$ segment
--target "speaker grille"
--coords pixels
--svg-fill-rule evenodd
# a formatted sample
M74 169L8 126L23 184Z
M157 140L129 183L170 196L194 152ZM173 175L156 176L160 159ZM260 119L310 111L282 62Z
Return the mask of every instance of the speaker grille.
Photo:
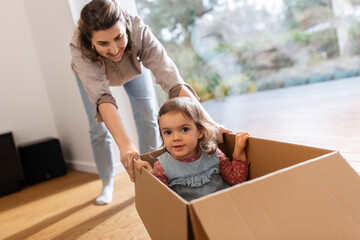
M60 176L64 175L67 171L59 140L54 138L48 138L42 140L24 145L18 146L19 153L25 176L26 183L30 185L36 183L40 182Z

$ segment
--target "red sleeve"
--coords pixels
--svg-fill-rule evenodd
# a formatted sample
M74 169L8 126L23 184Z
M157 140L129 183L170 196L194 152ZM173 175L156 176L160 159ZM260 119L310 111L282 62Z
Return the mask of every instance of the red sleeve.
M166 185L168 186L168 179L166 175L164 170L159 161L156 161L154 165L154 169L155 175L158 179Z
M247 180L248 174L248 168L249 162L248 160L244 161L242 161L238 159L233 158L233 161L229 161L231 160L219 149L217 149L218 157L219 155L220 167L220 173L224 180L231 185L233 185L238 184Z

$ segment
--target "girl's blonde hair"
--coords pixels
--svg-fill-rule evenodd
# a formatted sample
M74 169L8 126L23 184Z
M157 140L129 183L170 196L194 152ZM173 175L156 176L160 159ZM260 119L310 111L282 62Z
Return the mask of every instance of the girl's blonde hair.
M198 130L203 130L203 137L199 141L198 146L200 146L206 153L210 154L215 152L217 147L217 138L218 128L212 123L207 120L203 111L200 106L196 101L189 97L177 97L169 100L162 105L159 111L158 116L158 123L161 116L168 113L176 113L180 112L188 119L194 121L195 124ZM161 137L162 135L160 130Z
M80 15L80 18L78 22L79 37L78 38L78 44L81 50L83 57L89 59L93 62L101 60L102 58L98 53L95 48L93 48L91 41L93 31L106 30L112 27L120 21L125 26L128 37L128 44L126 47L124 54L130 54L132 42L130 36L126 19L129 17L125 11L120 8L115 0L92 0L82 8Z

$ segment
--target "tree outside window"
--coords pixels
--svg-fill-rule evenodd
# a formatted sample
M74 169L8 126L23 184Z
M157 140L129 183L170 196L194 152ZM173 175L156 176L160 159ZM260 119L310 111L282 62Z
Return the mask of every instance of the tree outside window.
M355 76L359 75L360 57L360 0L175 0L136 0L139 14L149 26L165 47L170 57L174 60L184 80L192 86L203 101L235 94L247 93L282 87L287 87Z

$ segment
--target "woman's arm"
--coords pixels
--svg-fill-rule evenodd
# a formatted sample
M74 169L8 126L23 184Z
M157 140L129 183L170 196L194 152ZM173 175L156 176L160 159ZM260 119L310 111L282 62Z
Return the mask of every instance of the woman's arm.
M139 159L139 152L135 145L131 140L127 134L119 114L118 113L116 108L113 104L109 103L102 103L98 105L99 112L106 126L110 132L114 139L120 151L120 159L122 163L130 177L131 181L135 180L134 178L133 159Z

